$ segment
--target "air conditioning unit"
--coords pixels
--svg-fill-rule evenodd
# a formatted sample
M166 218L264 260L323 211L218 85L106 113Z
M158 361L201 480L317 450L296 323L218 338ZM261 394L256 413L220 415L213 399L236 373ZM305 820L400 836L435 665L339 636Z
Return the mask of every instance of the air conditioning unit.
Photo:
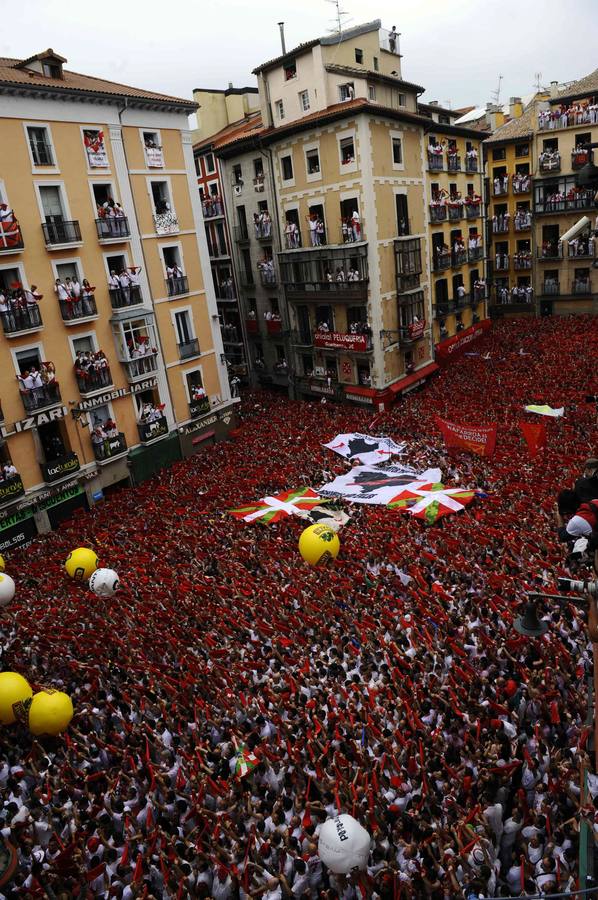
M237 196L241 196L242 192L242 185L236 183L233 187L234 195Z

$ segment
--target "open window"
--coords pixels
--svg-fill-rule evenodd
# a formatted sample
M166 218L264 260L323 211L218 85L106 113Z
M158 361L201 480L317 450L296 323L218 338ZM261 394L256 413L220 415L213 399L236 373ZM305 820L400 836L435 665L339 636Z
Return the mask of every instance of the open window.
M53 167L56 163L49 130L46 126L27 126L27 136L33 165L36 167Z
M353 136L351 136L340 140L340 149L341 163L343 166L350 165L355 163L355 142Z
M104 137L104 131L97 129L83 129L83 141L89 168L107 168L109 164L107 150Z
M142 135L146 160L148 168L160 168L164 167L163 149L159 132L153 131L143 131Z
M150 184L154 210L154 223L157 234L166 234L177 233L179 229L178 219L173 208L173 204L168 181L164 180L156 181L152 180Z
M353 81L338 85L339 97L340 102L345 102L353 100L355 97L355 91Z

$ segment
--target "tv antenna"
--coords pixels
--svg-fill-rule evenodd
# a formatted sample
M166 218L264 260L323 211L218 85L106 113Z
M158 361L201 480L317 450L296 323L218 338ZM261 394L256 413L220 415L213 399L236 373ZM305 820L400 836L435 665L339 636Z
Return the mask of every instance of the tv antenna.
M537 92L540 92L542 89L542 82L541 84L542 73L540 72L535 72L534 75L535 80L534 85Z
M495 105L499 105L500 101L501 86L503 78L503 74L499 74L498 79L498 84L496 90L492 92L490 96L492 101Z
M341 36L343 27L347 22L351 20L348 13L341 9L340 4L340 0L325 0L336 8L336 14L334 20L336 27L328 30L338 33L339 37Z

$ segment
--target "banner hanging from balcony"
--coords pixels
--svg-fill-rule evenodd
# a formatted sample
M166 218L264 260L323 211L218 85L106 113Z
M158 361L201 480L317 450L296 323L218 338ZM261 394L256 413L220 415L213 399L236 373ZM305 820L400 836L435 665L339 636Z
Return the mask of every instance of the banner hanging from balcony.
M104 142L104 135L103 131L88 130L84 130L84 140L88 161L90 167L99 167L103 168L108 167L108 160L107 151Z
M359 433L338 434L331 442L322 445L349 460L355 460L365 465L375 465L389 461L392 455L400 455L405 451L406 443L398 444L389 437L381 436L370 436Z
M441 469L431 469L419 474L411 468L398 464L381 469L369 466L356 467L346 474L339 476L331 482L319 488L319 493L326 497L339 497L350 502L377 505L386 505L397 496L399 492L410 487L419 488L421 482L432 483L440 482Z
M483 426L459 424L453 423L436 416L435 421L443 436L447 449L455 449L468 451L484 457L490 457L494 452L497 433L497 425Z
M436 345L435 350L436 361L441 365L447 365L453 360L457 358L479 340L491 326L491 321L487 319L466 329L452 337Z
M301 488L294 490L286 491L274 496L267 496L254 503L238 508L228 510L234 517L246 523L252 523L258 521L264 524L271 524L279 521L289 515L302 515L314 508L327 501L310 488Z
M319 348L328 349L336 349L345 350L351 352L367 352L368 346L368 339L366 335L355 334L351 333L343 333L316 331L313 336L314 346Z
M420 339L424 334L426 324L425 320L423 321L413 322L408 325L407 328L409 339L414 340Z

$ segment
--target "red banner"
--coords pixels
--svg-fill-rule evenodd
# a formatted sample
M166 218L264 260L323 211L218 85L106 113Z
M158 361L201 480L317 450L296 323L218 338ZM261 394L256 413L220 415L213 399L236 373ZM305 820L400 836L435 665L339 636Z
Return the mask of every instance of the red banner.
M424 320L416 323L411 323L408 327L408 331L410 339L418 339L422 337L424 333L426 324Z
M314 334L314 346L329 349L337 349L355 352L366 352L368 344L366 335L347 333L341 333L317 331Z
M535 458L542 449L544 449L547 443L547 432L545 423L525 423L521 422L520 427L528 447L529 453L531 458Z
M446 447L466 450L481 456L490 457L493 453L495 448L497 432L497 425L484 426L468 425L461 425L444 420L436 415L435 420L444 438Z
M436 361L441 365L446 365L466 351L481 338L484 334L491 326L491 321L487 319L476 324L452 337L436 345L435 349L436 353Z

